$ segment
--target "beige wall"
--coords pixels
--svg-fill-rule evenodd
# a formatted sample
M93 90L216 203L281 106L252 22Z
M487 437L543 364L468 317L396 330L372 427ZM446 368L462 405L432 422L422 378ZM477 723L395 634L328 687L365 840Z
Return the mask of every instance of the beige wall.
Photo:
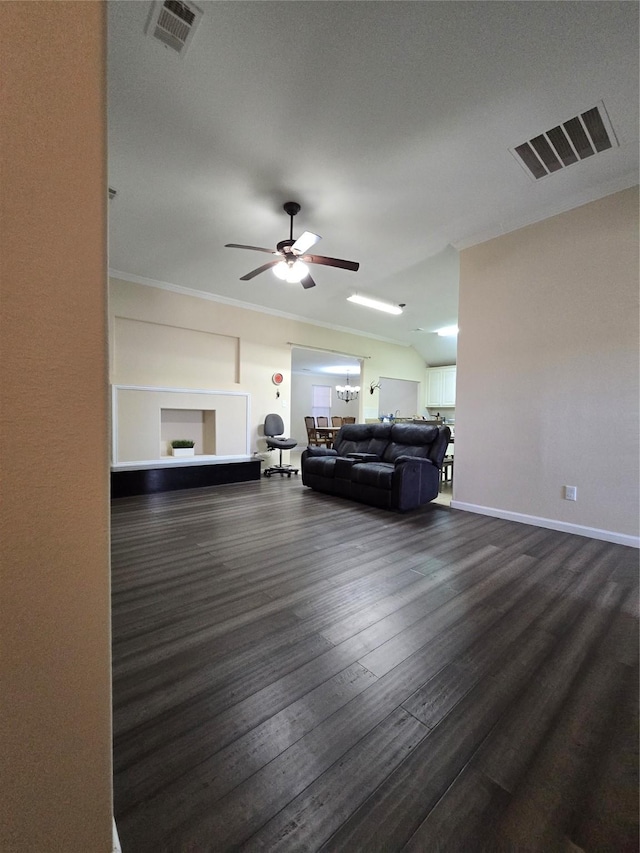
M170 442L174 439L190 439L195 441L194 453L199 454L232 457L248 454L248 426L249 414L248 395L238 392L207 393L203 392L176 392L158 389L116 386L112 401L114 413L114 446L112 458L114 463L127 463L168 459L171 454Z
M552 520L585 532L614 532L623 543L638 535L638 193L635 187L461 252L460 304L457 378L455 504ZM564 484L578 486L577 503L562 500Z
M0 850L23 853L103 853L111 850L111 777L106 318L105 39L104 7L97 3L2 3L2 176L0 245L2 313L0 343L2 482L0 623L2 687L2 795L0 799Z
M363 372L357 383L367 390L360 400L350 404L352 414L362 418L361 406L373 401L377 411L377 399L368 395L369 382L383 374L420 382L420 399L424 399L425 362L413 349L252 311L183 293L112 278L110 282L111 383L226 391L242 391L251 395L250 452L266 450L262 429L266 413L275 412L282 416L287 434L304 440L304 426L298 415L291 421L292 392L291 343L312 348L327 349L363 358ZM156 347L166 340L169 348L180 355L180 371L175 372L172 360L147 358L149 340ZM277 389L271 381L274 371L284 374L284 383ZM155 330L139 337L135 330L144 327ZM220 336L234 344L219 342Z

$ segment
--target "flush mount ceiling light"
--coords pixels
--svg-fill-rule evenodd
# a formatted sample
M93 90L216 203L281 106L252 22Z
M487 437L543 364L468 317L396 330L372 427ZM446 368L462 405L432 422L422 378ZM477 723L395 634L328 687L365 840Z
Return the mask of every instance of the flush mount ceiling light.
M391 304L367 297L355 294L347 298L348 301L388 313L396 315L402 314L402 309L404 306Z
M443 327L435 331L437 335L443 337L454 337L458 335L459 330L457 325L451 325L453 326Z

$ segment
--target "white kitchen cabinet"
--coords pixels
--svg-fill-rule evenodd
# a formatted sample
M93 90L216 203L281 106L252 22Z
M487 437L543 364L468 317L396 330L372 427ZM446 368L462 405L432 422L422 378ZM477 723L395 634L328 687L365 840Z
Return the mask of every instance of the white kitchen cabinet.
M427 369L427 393L426 404L427 408L438 407L446 408L455 406L456 392L456 365L430 368Z

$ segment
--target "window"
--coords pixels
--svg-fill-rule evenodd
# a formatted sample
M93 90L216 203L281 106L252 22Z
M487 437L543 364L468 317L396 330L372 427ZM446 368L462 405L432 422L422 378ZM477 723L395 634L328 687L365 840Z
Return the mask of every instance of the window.
M319 416L325 416L330 419L331 413L331 394L332 386L316 385L312 385L312 415L316 418Z

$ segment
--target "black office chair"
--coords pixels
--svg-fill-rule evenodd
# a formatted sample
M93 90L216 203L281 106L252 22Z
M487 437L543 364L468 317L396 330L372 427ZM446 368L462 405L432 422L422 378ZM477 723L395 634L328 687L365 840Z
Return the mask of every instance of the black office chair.
M282 460L282 451L292 449L297 446L297 440L290 438L283 438L284 430L284 424L282 418L277 414L268 414L265 419L264 426L264 433L269 450L275 449L279 449L279 463L264 470L264 476L269 477L275 473L282 476L286 474L290 478L292 473L298 474L299 469L294 468L290 465L283 465Z

